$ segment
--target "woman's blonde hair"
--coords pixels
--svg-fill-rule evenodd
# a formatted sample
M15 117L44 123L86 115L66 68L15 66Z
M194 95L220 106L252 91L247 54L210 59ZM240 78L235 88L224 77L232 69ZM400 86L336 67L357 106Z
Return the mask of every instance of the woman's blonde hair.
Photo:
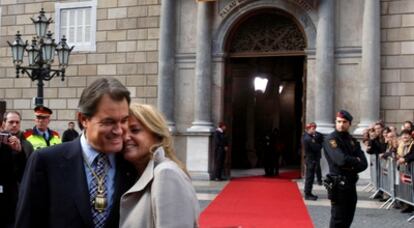
M173 161L189 176L190 176L185 167L183 163L176 157L175 152L173 148L173 141L165 119L161 113L152 106L150 105L135 103L130 104L130 114L136 118L142 125L152 133L159 139L159 143L152 145L150 149L151 159L154 152L158 147L162 146L165 152L166 157Z

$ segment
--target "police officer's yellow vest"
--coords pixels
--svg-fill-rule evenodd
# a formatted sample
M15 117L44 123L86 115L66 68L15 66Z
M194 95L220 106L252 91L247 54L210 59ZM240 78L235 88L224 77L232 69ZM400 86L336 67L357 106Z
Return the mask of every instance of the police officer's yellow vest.
M49 135L49 139L47 142L44 137L38 133L36 129L35 128L33 129L27 130L24 134L26 140L30 142L35 150L38 150L43 148L61 143L61 140L58 132L48 129Z

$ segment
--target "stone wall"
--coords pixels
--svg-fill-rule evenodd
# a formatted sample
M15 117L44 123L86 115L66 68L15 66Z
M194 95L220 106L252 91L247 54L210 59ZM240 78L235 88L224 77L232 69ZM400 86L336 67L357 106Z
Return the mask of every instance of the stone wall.
M351 0L345 1L337 0L336 3L335 40L335 92L334 107L333 111L336 112L341 109L345 109L352 113L355 118L351 127L351 131L354 131L357 125L360 121L361 112L360 111L359 91L361 74L362 35L362 23L364 7L364 1L356 0Z
M65 129L68 121L74 120L79 97L84 88L96 78L112 76L117 78L127 86L131 93L133 101L155 104L157 95L158 53L160 0L97 0L96 52L73 52L70 58L70 63L67 69L65 81L55 78L45 83L44 94L44 104L52 108L54 112L51 127L61 132ZM14 109L20 111L23 116L22 128L30 128L33 124L33 103L32 98L36 96L38 86L25 75L18 79L15 78L15 70L12 63L11 50L5 41L13 41L15 33L19 30L23 35L23 40L29 40L35 34L33 25L30 18L37 15L41 8L45 9L47 17L55 18L55 1L38 1L34 3L30 0L0 0L1 9L0 52L0 99L7 100L7 109ZM54 24L50 24L50 29L54 31ZM57 1L61 2L77 2L75 1Z
M381 116L388 124L392 124L398 128L404 120L414 120L414 26L414 1L410 0L381 0L381 13L382 43L381 50L382 54L381 93Z
M160 0L97 0L97 52L76 52L72 54L65 81L56 78L46 83L44 91L46 105L50 106L54 111L52 126L60 131L66 128L66 123L74 118L79 96L85 86L98 77L115 76L129 87L134 101L155 104L157 95L158 51ZM381 0L382 54L381 95L381 117L389 124L398 126L405 120L414 120L414 33L414 0ZM15 72L11 59L11 53L6 41L12 41L16 32L20 30L25 40L30 40L34 33L34 27L29 17L37 15L40 8L44 7L47 17L55 18L55 1L1 0L0 43L0 99L6 99L8 109L15 109L22 112L24 129L32 126L33 99L36 95L36 84L26 76L16 79ZM348 88L358 86L348 80L356 82L360 75L360 45L363 3L359 0L337 1L336 62L337 91L340 98L335 101L335 109L344 105L354 113L358 123L358 109L357 98L346 100L347 94L356 94ZM179 25L177 29L179 36L177 42L177 73L178 77L177 94L178 98L189 98L188 93L192 93L191 79L195 62L195 24L196 6L194 1L179 1L177 17ZM182 113L175 118L180 130L186 129L192 118L192 101L176 102L176 113ZM224 69L214 71L214 83L219 83L218 73ZM220 96L214 98L214 105L220 106ZM220 113L214 113L214 120L219 119ZM310 80L314 71L308 71ZM77 0L59 1L60 2L73 2ZM307 65L312 68L312 59ZM342 82L349 82L345 88ZM54 30L53 23L49 29ZM306 115L311 119L314 115ZM216 27L219 20L215 20Z

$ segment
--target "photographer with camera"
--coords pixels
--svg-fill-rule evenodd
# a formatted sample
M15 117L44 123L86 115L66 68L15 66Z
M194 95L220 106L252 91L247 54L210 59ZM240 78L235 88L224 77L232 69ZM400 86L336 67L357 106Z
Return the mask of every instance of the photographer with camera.
M356 183L358 180L358 173L364 171L367 167L367 161L364 153L361 149L359 142L349 134L349 130L353 118L350 113L344 110L340 110L336 115L335 126L335 131L327 136L323 146L325 154L329 167L329 173L324 183L328 191L328 197L331 201L331 212L330 227L350 227L352 223L356 207L357 200Z
M0 227L11 227L13 226L15 214L14 214L16 206L18 193L18 186L21 180L24 170L27 157L32 153L33 149L30 143L24 139L23 133L20 130L21 115L15 111L5 112L3 119L3 129L0 133L0 215L3 217L0 220Z
M15 111L9 111L4 114L3 119L3 125L4 131L10 133L11 137L9 138L10 144L10 145L14 151L19 152L23 152L26 156L27 159L33 151L33 147L30 142L26 140L24 134L21 130L21 116L19 112Z

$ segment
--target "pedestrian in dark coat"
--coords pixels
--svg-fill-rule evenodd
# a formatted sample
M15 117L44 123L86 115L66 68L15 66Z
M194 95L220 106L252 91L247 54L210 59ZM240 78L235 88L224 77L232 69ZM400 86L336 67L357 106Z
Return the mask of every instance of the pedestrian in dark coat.
M18 195L18 184L20 183L24 170L26 162L26 158L25 153L21 151L19 152L15 151L11 146L5 143L0 143L0 218L0 227L13 227L15 218L15 211L17 203Z
M226 151L228 150L228 143L227 138L225 134L225 132L227 128L225 124L221 122L218 127L214 133L214 139L215 163L215 167L214 180L218 181L223 180L222 176L224 168L224 163L226 155Z
M277 147L279 138L279 132L277 128L275 128L271 131L270 131L265 135L264 140L264 159L263 165L264 163L265 176L278 176L279 174L279 148Z
M68 123L68 129L64 131L64 132L62 136L62 142L66 142L71 141L75 139L79 136L79 133L74 129L75 125L72 121Z
M0 227L14 227L15 213L18 197L18 187L21 181L24 171L27 157L33 152L33 148L30 142L26 141L20 129L21 123L21 116L19 112L15 111L7 111L3 117L3 132L1 132L0 143L0 218Z

